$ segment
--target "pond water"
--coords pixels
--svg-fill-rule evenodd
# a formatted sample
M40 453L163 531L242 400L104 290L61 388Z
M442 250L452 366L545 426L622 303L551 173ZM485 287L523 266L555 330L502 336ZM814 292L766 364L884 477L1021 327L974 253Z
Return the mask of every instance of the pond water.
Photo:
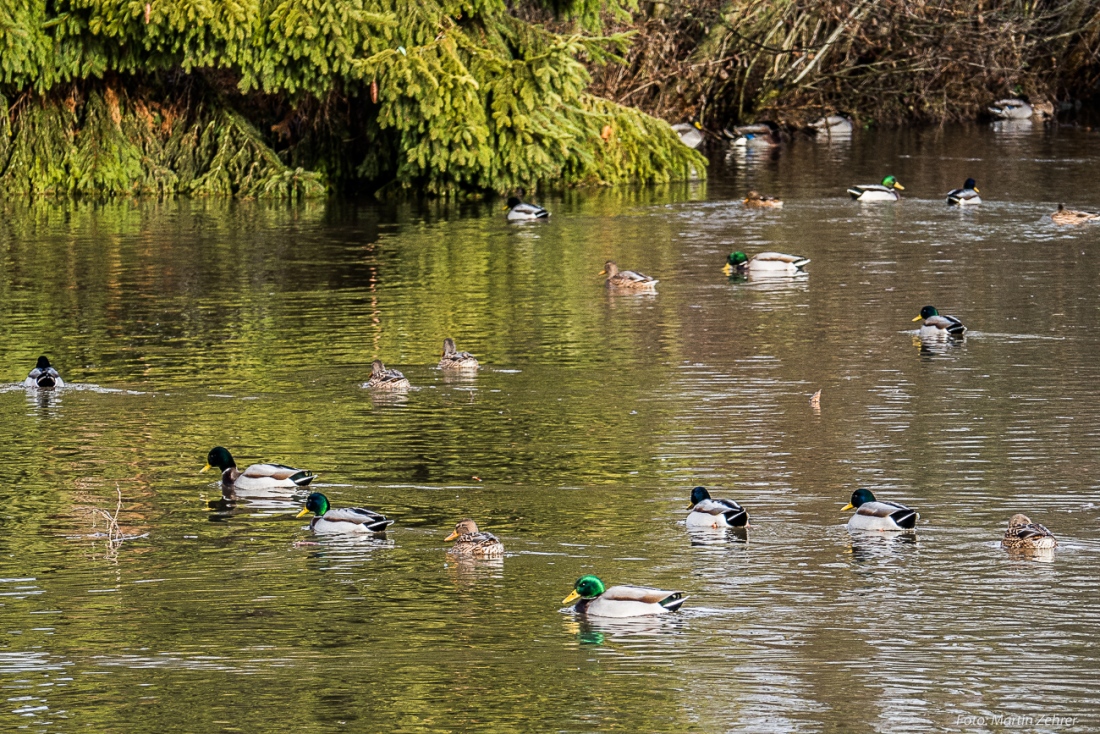
M1100 227L1056 228L1048 218L1055 205L1099 209L1100 136L1081 130L966 128L868 133L832 145L797 140L778 152L716 158L708 183L643 190L577 191L543 200L553 218L533 225L508 225L498 204L393 206L370 203L28 202L0 204L0 324L4 347L0 459L6 468L0 524L0 729L109 732L286 731L1093 731L1099 726L1100 580L1100 295L1096 249ZM212 446L226 445L241 463L278 461L320 472L315 484L336 506L365 505L397 520L383 541L313 537L297 514L307 492L260 500L227 497L201 468ZM680 613L624 622L577 619L560 605L581 574L687 592ZM849 535L841 507L860 485L921 511L916 533L899 537ZM689 533L683 522L693 484L742 502L752 517L747 537ZM780 250L812 257L806 278L732 282L719 271L730 250ZM454 564L442 539L467 515L502 538L508 554L500 563ZM997 545L1009 516L1019 511L1050 527L1061 543L1052 561L1010 556ZM911 320L926 303L961 318L971 330L960 344L922 350ZM597 273L608 258L661 279L655 295L608 294ZM899 205L851 203L843 189L891 173L907 187ZM361 390L374 357L405 372L415 389L388 399ZM474 378L452 379L435 368L446 335L484 365ZM70 387L28 392L19 384L40 354L48 354ZM942 194L974 176L987 202L972 212L948 209ZM786 199L783 210L747 211L736 202L751 187ZM120 546L103 537L121 494Z

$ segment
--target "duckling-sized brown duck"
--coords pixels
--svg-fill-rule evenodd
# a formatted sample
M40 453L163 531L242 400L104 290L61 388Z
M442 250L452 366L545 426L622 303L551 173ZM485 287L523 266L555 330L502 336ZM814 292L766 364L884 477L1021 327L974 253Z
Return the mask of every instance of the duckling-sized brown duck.
M491 533L480 531L475 521L468 518L457 523L453 532L444 539L448 541L456 541L448 551L448 555L458 558L498 558L504 556L504 548L500 540Z
M604 270L599 275L607 275L606 285L610 288L632 290L652 290L659 281L652 277L629 270L620 271L617 265L611 261L606 261Z
M372 362L372 374L369 380L362 385L363 388L381 390L405 390L410 388L410 383L401 372L395 369L386 368L382 361L377 359Z
M748 192L743 202L744 206L751 208L782 208L783 202L777 198L761 194L754 190Z
M1066 209L1063 204L1060 203L1056 212L1051 215L1052 221L1057 225L1076 225L1086 223L1100 219L1100 215L1082 211Z
M478 369L479 364L476 358L470 353L463 351L458 351L454 342L450 337L444 339L444 350L438 366L441 370L458 371L474 371Z
M1024 514L1016 514L1010 518L1008 527L1002 540L1002 548L1018 550L1047 550L1055 548L1057 544L1055 537L1047 528L1040 524L1034 523Z

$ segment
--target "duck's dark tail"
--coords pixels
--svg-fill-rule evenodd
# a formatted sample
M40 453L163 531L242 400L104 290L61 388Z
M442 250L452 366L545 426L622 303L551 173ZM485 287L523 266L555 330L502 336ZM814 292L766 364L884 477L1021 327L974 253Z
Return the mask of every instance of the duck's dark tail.
M897 526L904 529L910 529L914 528L919 515L916 511L909 509L895 511L890 516Z
M306 470L302 470L290 476L289 478L296 486L301 487L307 486L315 479L316 475L311 472Z
M659 602L660 605L669 611L677 611L688 597L682 592L675 592Z
M365 525L372 533L384 533L389 525L392 525L395 521L392 519L383 518L376 521L365 523Z
M748 516L747 511L743 509L733 510L723 513L723 515L727 524L732 527L744 527L748 522Z

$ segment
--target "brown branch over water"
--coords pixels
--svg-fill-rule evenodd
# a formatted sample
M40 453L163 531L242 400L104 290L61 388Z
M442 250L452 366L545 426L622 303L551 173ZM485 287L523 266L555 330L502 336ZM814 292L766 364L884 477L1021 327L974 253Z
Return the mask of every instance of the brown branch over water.
M685 0L674 5L650 2L634 20L638 35L623 67L595 67L593 91L611 99L627 102L673 122L699 114L708 127L717 128L737 119L767 118L798 124L825 112L846 111L862 119L888 123L974 119L993 98L1023 94L1038 99L1095 101L1100 80L1100 0L787 0Z

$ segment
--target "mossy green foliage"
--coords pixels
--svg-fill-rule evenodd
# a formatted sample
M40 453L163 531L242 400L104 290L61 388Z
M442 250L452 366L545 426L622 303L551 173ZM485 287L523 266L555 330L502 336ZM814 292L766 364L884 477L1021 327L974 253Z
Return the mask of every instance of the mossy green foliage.
M703 175L704 159L682 145L665 123L585 93L590 78L582 62L612 60L627 44L626 36L558 35L512 16L503 0L82 0L17 0L0 8L0 92L7 95L0 148L0 182L6 191L114 194L142 192L284 196L316 195L330 183L370 182L439 193L466 190L514 191L544 184L660 182ZM564 4L547 1L594 29L600 9L620 12L631 4L590 0Z

